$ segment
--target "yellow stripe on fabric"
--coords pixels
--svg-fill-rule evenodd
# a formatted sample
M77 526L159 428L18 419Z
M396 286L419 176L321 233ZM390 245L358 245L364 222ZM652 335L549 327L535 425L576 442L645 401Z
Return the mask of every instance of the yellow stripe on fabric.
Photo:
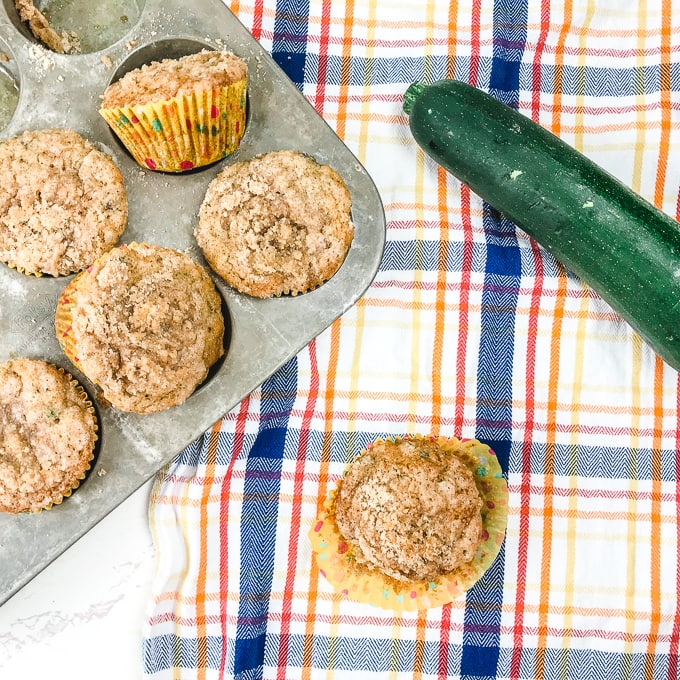
M411 331L410 373L409 390L410 394L407 408L406 423L406 429L409 434L415 434L418 430L418 404L412 395L417 395L420 369L420 352L422 332L421 316L424 261L423 253L425 232L424 193L424 171L425 167L423 150L418 149L416 160L416 179L414 192L415 204L414 208L415 224L415 263L413 275L414 286L412 290ZM434 42L433 31L436 4L435 0L429 0L425 9L425 30L423 68L423 79L427 82L432 81L432 46Z
M575 600L577 537L577 493L569 494L566 534L566 555L564 605L569 612L572 608ZM574 368L571 404L578 405L582 402L584 363L585 352L584 347L587 337L587 322L590 305L590 296L583 296L580 301L574 351ZM568 466L568 483L570 489L578 489L578 471L579 409L572 406L570 422L571 430ZM585 75L587 63L587 38L595 11L595 3L590 0L587 7L584 22L579 35L577 73ZM583 151L584 145L583 132L585 128L584 114L586 99L584 95L586 83L578 83L575 101L575 132L574 145L577 150ZM565 632L562 641L559 676L566 679L570 677L569 660L569 650L571 646L571 632L573 628L573 618L570 614L563 617L563 628Z
M629 515L635 517L637 513L638 472L637 455L640 445L640 430L641 420L637 413L641 402L642 342L639 336L635 333L632 344L632 375L631 392L633 411L630 426L629 462L630 496L628 506ZM626 608L624 654L622 662L623 677L630 677L632 670L633 637L635 633L637 588L636 583L636 558L637 526L635 521L629 521L627 527L628 546L626 576ZM640 192L645 139L645 107L644 82L636 82L635 90L636 126L637 131L634 148L631 185L634 191ZM638 5L638 20L636 54L636 79L644 72L645 60L644 56L646 28L647 6L646 0L642 0Z
M178 524L184 534L183 546L185 550L184 561L184 572L182 581L177 588L179 592L184 591L185 587L183 583L186 579L191 565L191 546L192 542L187 535L191 524L188 511L191 506L189 496L191 481L187 481L182 484L179 505L177 512L179 520ZM183 600L178 600L174 608L176 641L173 651L173 680L181 680L182 672L184 661L181 657L181 646L179 642L183 637L183 631L181 622L183 618ZM207 540L207 536L199 536L200 541Z
M569 665L569 650L571 646L571 633L573 629L573 617L571 613L574 609L576 577L576 558L578 547L578 520L578 451L580 412L576 406L582 402L585 358L585 342L587 338L587 317L585 313L580 315L576 330L576 341L574 361L573 384L571 398L572 407L570 423L571 427L568 467L568 488L575 491L569 494L567 514L564 606L568 613L563 618L562 653L560 657L560 677L565 679L571 677ZM590 297L585 296L581 299L580 308L586 313L590 305Z

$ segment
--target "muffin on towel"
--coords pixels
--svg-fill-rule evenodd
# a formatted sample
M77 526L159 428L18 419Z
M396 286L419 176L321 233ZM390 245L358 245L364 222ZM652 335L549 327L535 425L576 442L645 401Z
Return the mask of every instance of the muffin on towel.
M323 511L309 533L319 568L335 589L351 599L394 610L414 610L442 605L461 595L480 578L496 557L503 540L507 518L507 487L493 450L477 441L414 436L384 440L379 439L354 461L324 504Z

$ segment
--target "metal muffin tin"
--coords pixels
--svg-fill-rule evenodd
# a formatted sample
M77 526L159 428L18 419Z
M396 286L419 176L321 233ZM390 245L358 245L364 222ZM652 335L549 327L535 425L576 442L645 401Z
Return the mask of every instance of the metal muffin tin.
M385 221L381 198L365 169L317 113L270 56L220 0L146 0L139 20L120 41L96 53L71 55L57 54L41 46L20 22L12 0L3 0L0 17L0 50L10 57L0 65L13 77L20 92L16 112L0 134L1 140L29 129L64 127L74 129L112 155L123 173L129 204L129 220L121 242L142 241L180 249L205 264L192 234L207 185L225 165L274 149L298 149L337 169L350 189L355 236L349 252L338 273L321 287L303 295L260 300L237 293L213 275L226 309L226 356L208 378L184 404L156 414L138 416L97 403L97 390L64 356L54 335L54 313L58 295L72 277L31 277L0 264L0 361L26 356L50 361L72 373L94 398L99 418L100 435L93 467L78 489L65 502L39 514L0 515L0 603L7 599L284 364L355 303L370 285L379 267L385 240ZM142 169L122 147L98 112L100 97L109 82L141 64L168 57L174 58L203 49L229 49L249 63L247 127L239 149L230 157L210 167L180 175L156 173Z

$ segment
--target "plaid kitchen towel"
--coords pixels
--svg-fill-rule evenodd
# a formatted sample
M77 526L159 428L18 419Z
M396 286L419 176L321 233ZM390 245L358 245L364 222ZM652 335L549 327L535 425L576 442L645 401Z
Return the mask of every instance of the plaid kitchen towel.
M277 678L392 679L423 678L677 679L680 632L680 490L678 373L662 362L611 308L543 249L428 158L412 141L401 95L412 81L454 77L478 86L550 129L675 218L680 178L680 5L669 0L382 0L257 0L253 3L233 0L230 6L361 161L379 187L387 216L387 242L379 274L357 304L183 453L157 479L149 512L158 559L143 649L147 676L159 679ZM496 450L509 486L509 518L505 544L490 570L464 597L437 609L397 615L336 596L314 564L307 535L325 495L359 451L375 438L406 433L476 437Z

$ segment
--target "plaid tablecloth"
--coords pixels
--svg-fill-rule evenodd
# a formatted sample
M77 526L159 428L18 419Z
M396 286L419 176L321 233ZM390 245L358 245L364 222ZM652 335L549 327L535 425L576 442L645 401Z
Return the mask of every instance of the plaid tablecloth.
M539 246L426 157L413 141L401 107L403 92L412 81L456 77L488 91L556 133L668 213L676 217L680 176L680 3L669 0L422 0L232 1L230 6L366 167L381 191L387 218L387 245L374 285L354 307L187 450L157 479L149 512L158 558L143 651L148 676L161 679L274 678L448 678L677 679L680 632L680 491L678 374L658 359L607 304ZM474 436L495 448L507 477L510 497L506 541L492 568L463 598L441 608L398 616L333 595L312 560L307 532L325 495L360 449L377 437L406 433Z

